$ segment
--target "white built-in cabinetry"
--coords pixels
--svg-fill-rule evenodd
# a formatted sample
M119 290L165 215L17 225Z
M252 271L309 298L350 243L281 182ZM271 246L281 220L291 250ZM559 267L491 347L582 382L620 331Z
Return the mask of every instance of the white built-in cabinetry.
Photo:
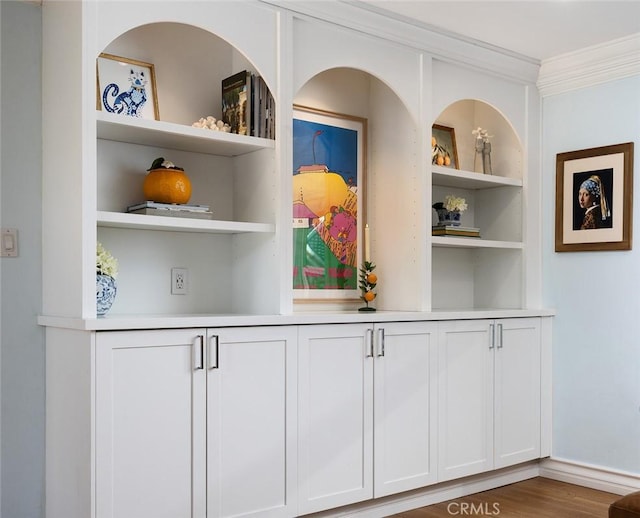
M330 12L312 17L294 11L302 5L287 4L293 11L254 1L189 3L189 10L169 2L130 5L124 18L110 2L45 2L44 9L44 315L87 319L95 317L94 256L96 241L102 242L120 262L117 299L107 319L137 315L229 314L288 314L300 308L293 299L291 206L292 200L292 105L296 104L366 118L364 209L360 222L370 225L372 258L378 267L377 309L393 311L520 309L535 307L539 301L539 220L536 182L537 106L528 66L513 59L511 76L504 73L505 57L499 55L500 74L492 73L490 51L480 52L484 69L448 60L413 45L405 45L330 22ZM222 79L244 68L264 77L276 102L276 140L228 134L192 127L191 123L206 115L221 117L220 84ZM96 111L96 60L101 51L155 64L160 120L147 120ZM143 200L142 185L148 167L160 155L185 168L193 184L192 203L211 205L215 220L158 217L126 213L126 207ZM470 205L462 224L480 228L481 239L431 237L432 204L448 194L464 195ZM436 122L456 129L460 169L431 166L430 127ZM492 135L493 176L473 172L473 127L484 126ZM189 294L180 296L170 294L171 267L189 269ZM343 301L322 309L352 310L358 303ZM352 6L342 6L348 15L362 14ZM388 22L369 13L372 23ZM73 86L59 91L61 81Z
M299 333L299 383L298 416L300 513L305 514L425 486L436 481L435 458L435 437L431 429L435 418L436 371L435 350L436 322L408 322L404 323L325 325L301 327Z
M99 518L192 516L197 518L243 516L293 517L364 502L520 464L548 455L549 421L543 417L549 402L549 328L544 319L534 317L475 320L383 322L88 332L51 328L47 331L48 435L47 517L91 517Z
M460 321L440 324L438 339L438 398L438 460L438 480L448 480L503 467L539 457L540 453L541 401L541 331L539 318Z
M540 338L540 318L553 314L540 306L540 243L537 66L524 60L384 16L355 2L220 1L216 2L132 2L108 2L43 2L43 325L47 326L47 518L294 516L370 500L549 455L549 325ZM359 300L317 304L292 300L292 117L294 104L368 119L363 222L371 227L371 253L379 279L375 314L358 313ZM214 132L190 126L202 116L221 117L221 80L245 68L264 77L276 104L275 140ZM155 64L160 120L143 120L96 111L96 58L103 52ZM126 206L142 201L142 184L149 165L160 155L185 168L194 186L191 203L211 205L214 221L126 214ZM433 205L447 194L462 196L470 203L462 224L480 228L481 238L432 237ZM116 302L106 318L95 318L95 249L100 240L120 264ZM433 123L455 128L461 169L432 166L430 142ZM487 128L492 136L493 176L473 172L473 127ZM189 294L171 296L170 273L173 266L189 269Z
M273 328L199 329L97 333L95 343L96 436L95 449L97 471L95 508L97 517L173 518L177 516L210 517L253 516L289 517L295 494L295 444L291 430L295 423L295 328L282 326Z

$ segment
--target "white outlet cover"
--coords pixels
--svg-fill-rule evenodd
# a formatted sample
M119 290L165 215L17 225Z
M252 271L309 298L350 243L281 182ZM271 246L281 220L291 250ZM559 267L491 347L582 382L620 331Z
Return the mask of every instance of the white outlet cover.
M188 294L188 270L185 268L180 268L176 267L171 269L171 293L174 295L184 295Z

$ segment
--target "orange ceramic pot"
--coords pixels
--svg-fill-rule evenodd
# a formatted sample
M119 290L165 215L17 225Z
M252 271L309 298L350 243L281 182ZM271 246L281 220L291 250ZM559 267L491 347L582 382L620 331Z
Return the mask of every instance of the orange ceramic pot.
M146 200L162 203L179 204L186 204L190 198L192 189L190 181L186 173L182 170L163 168L158 168L148 172L143 185L143 189Z

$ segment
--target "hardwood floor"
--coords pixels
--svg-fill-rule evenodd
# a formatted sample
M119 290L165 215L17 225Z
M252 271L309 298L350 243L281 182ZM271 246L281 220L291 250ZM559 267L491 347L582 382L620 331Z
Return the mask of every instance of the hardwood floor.
M441 518L464 517L536 518L607 518L609 505L621 496L544 478L539 477L492 490L394 515L393 518Z

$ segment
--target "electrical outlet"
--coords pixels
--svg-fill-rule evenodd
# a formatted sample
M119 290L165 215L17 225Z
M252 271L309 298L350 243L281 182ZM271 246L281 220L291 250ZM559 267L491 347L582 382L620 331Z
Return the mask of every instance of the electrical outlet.
M171 293L174 295L186 295L188 292L188 270L185 268L176 268L171 268Z

